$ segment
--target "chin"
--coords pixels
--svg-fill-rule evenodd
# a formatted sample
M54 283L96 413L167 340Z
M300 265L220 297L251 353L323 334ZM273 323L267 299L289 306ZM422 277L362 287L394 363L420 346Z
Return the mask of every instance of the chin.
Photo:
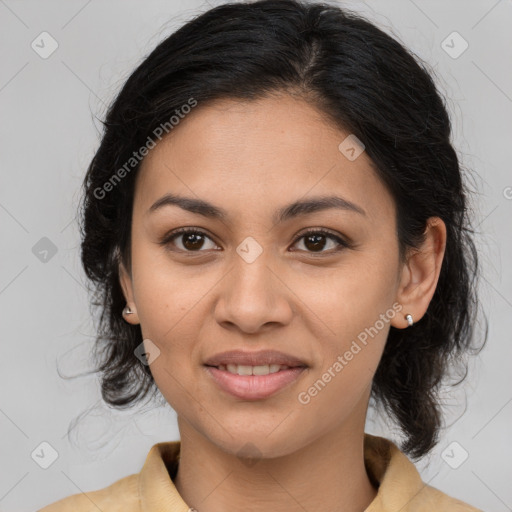
M216 435L211 433L204 436L212 443L215 444L218 448L227 453L238 457L247 458L259 459L263 458L267 459L285 456L296 451L308 443L307 440L297 439L296 435L297 429L283 428L276 428L276 425L262 429L257 429L253 422L252 428L236 430L230 429L228 433L225 430L217 431Z

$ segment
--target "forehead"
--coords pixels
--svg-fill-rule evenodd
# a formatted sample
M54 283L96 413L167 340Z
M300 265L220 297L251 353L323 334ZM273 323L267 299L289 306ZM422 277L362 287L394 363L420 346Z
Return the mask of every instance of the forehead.
M363 204L371 219L395 213L392 198L376 173L372 162L364 151L355 160L351 160L338 148L350 134L334 126L313 106L303 100L286 95L251 101L221 100L205 105L200 104L148 153L141 165L136 186L135 209L144 214L156 200L167 192L205 199L233 212L234 216L260 215L267 210L301 198L336 193L357 204Z

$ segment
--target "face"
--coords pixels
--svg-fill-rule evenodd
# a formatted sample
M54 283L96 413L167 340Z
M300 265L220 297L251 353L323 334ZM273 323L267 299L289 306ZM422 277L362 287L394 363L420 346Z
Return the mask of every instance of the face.
M310 104L287 95L250 102L223 100L204 106L198 105L144 160L137 179L132 222L132 262L131 275L121 266L121 282L129 305L137 312L126 320L140 326L149 354L156 346L160 353L149 366L157 386L178 415L181 427L185 425L227 452L235 453L249 441L264 455L280 456L292 452L329 433L363 426L371 384L391 325L407 325L396 299L401 277L393 198L377 176L365 151L350 160L338 147L349 134L331 126ZM220 386L204 363L214 355L231 350L250 352L271 349L289 354L304 364L285 385L266 397L235 396ZM168 203L150 208L168 193L184 198L206 201L225 214L221 218ZM337 205L326 208L293 209L279 219L277 215L294 202L315 201L322 197L339 197ZM193 233L175 234L177 229L187 227Z

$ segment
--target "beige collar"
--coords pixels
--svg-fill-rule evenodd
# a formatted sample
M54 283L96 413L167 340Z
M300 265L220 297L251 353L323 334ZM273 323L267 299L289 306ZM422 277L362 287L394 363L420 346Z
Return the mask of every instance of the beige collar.
M364 452L365 464L370 477L379 487L377 496L367 508L365 512L406 511L414 507L412 500L416 501L424 491L432 488L422 482L420 475L412 462L390 441L381 437L365 434L364 439ZM189 512L190 509L179 494L169 474L168 469L175 474L180 452L180 441L156 443L149 452L144 465L140 473L138 482L141 501L141 509L145 512L154 512L171 510L178 512Z

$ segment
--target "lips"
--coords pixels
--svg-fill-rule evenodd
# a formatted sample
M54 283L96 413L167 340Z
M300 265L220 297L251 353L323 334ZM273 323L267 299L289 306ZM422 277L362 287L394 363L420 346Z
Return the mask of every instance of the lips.
M308 367L305 361L289 354L274 350L264 350L256 352L233 350L214 355L206 360L204 364L205 368L219 388L230 395L243 400L260 400L268 398L283 389L289 386L299 378Z
M296 382L302 374L306 371L306 367L294 367L278 371L272 374L262 375L240 375L231 373L213 366L205 366L207 372L220 389L229 395L233 397L247 401L261 400L266 399L276 394Z
M254 367L270 365L275 365L286 366L290 368L301 367L307 367L307 363L294 356L275 350L266 350L254 352L235 350L230 351L219 353L207 359L204 364L207 366L218 368L222 366L233 365L250 367Z

